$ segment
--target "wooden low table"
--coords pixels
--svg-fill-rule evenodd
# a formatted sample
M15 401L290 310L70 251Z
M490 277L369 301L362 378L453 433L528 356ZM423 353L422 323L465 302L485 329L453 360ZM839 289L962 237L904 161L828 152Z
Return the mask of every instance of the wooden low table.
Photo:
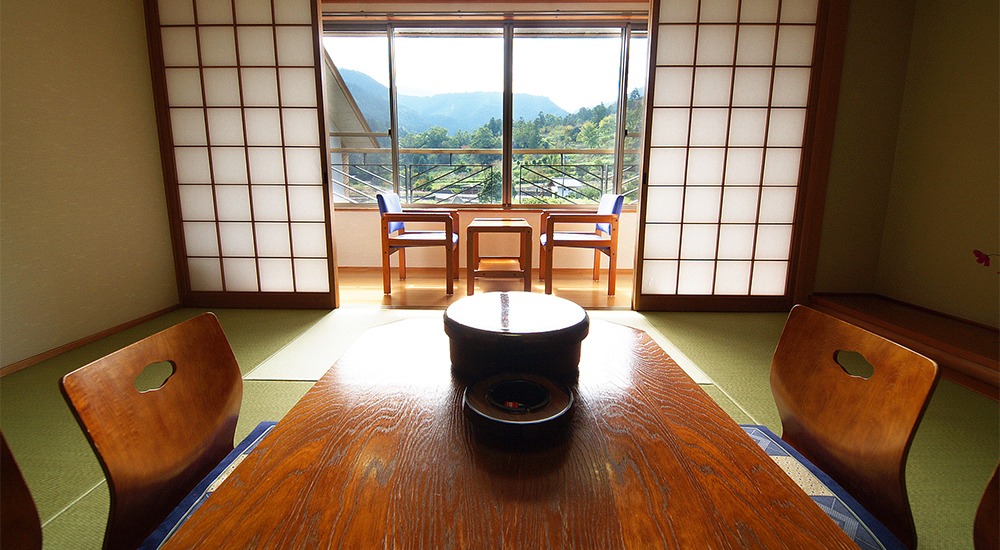
M524 218L476 218L468 225L467 240L467 295L474 295L476 277L505 277L522 278L524 282L524 291L531 292L531 240L532 228ZM479 253L479 233L517 233L520 237L520 256L492 256L482 257Z
M451 375L448 340L439 319L410 319L370 329L322 377L175 534L163 548L759 548L856 548L849 538L645 332L595 320L582 347L573 415L560 442L538 450L513 450L481 443L462 410L463 384Z

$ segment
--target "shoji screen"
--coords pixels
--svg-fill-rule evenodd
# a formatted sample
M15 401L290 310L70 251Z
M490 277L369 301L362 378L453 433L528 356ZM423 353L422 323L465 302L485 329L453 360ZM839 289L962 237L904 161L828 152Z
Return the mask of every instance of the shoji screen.
M728 309L749 309L788 300L800 186L814 78L818 0L659 0L651 9L651 59L647 98L646 175L644 179L637 309L712 307L712 302Z
M324 160L325 128L321 108L318 10L314 0L147 0L151 52L166 175L183 305L281 307L334 307L335 283L327 168Z

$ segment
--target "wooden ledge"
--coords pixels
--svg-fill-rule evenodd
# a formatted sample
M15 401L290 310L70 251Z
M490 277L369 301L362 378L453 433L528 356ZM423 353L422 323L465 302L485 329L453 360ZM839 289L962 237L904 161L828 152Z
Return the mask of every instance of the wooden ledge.
M846 320L916 351L936 361L942 369L942 376L995 400L1000 400L1000 333L998 329L874 294L853 294L817 293L810 296L810 306Z

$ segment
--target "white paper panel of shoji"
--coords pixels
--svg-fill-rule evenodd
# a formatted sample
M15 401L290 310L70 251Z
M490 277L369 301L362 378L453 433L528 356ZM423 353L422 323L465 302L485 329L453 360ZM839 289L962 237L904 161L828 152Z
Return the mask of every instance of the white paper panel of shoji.
M314 68L282 68L278 71L282 105L288 107L313 107L317 106Z
M217 185L216 189L218 214L221 221L251 221L251 216L249 190L249 186L243 185Z
M273 257L291 258L291 248L289 230L288 225L283 223L257 223L255 226L255 231L258 255L262 257Z
M252 258L223 258L223 270L225 277L227 291L247 292L258 291L256 264L256 260Z
M725 224L720 226L718 255L720 259L740 260L749 260L753 258L755 227L754 225L744 224L737 225L733 224Z
M688 169L687 184L692 185L721 185L725 166L725 149L719 148L705 148L703 149L690 149L688 157Z
M275 22L279 24L308 24L313 20L309 0L282 0L284 1L274 3L275 18Z
M243 117L241 109L231 108L211 108L207 110L209 134L213 145L221 145L242 146L244 143L243 124Z
M722 223L755 223L757 220L757 205L759 190L754 187L725 187L723 196L722 217Z
M792 226L782 225L759 225L757 231L757 238L755 254L755 259L760 260L786 260L789 255L792 229Z
M690 105L692 94L692 87L693 69L689 67L657 67L656 72L656 84L653 101L654 106L678 106L685 107Z
M296 290L300 292L329 292L329 274L326 259L295 259L294 262Z
M784 261L763 262L759 261L754 263L751 286L751 295L781 295L785 293L788 267L788 262Z
M677 290L678 260L647 260L643 261L643 275L642 288L645 293L652 294L675 294Z
M245 110L247 130L247 144L252 147L269 146L281 146L282 140L280 110L276 108L253 108Z
M164 57L164 66L169 67L187 66L192 67L198 65L198 46L196 33L194 27L166 27L161 29Z
M207 106L227 106L236 107L241 106L239 76L236 68L207 68L203 70L206 102Z
M261 258L259 261L261 291L266 292L291 292L295 291L292 270L292 259Z
M682 260L695 259L714 259L716 252L719 226L712 224L683 224L681 234L681 250L680 256Z
M690 115L690 109L675 109L657 108L652 113L651 142L653 146L686 146L688 138L688 127Z
M816 23L818 0L785 0L782 4L780 18L781 23Z
M681 260L679 268L677 290L677 294L698 295L704 295L711 294L713 289L713 276L715 269L715 262L709 261L685 261Z
M182 219L186 221L215 221L215 216L213 190L211 185L179 185L179 194Z
M767 149L766 154L763 176L763 185L796 185L799 177L801 154L801 149L795 148L788 149Z
M246 257L251 257L255 256L255 250L252 223L219 223L219 230L222 255L231 257L235 256Z
M288 210L286 198L286 190L284 186L276 185L252 185L253 218L257 221L266 221L279 222L288 220Z
M159 18L161 25L190 25L195 23L193 4L192 0L159 0L158 5Z
M320 149L316 148L285 148L287 175L287 180L289 184L310 184L317 185L321 183L322 179L321 169L322 155Z
M737 19L739 4L738 0L706 0L701 2L700 21L718 23L735 22Z
M751 265L751 262L735 261L719 261L716 268L715 287L714 293L721 295L745 295L749 293Z
M775 27L770 25L741 25L739 34L736 61L737 65L771 65L773 60L774 52Z
M272 27L259 27L239 26L237 30L238 43L241 65L248 66L275 66L274 34Z
M693 109L691 119L690 146L695 147L721 147L726 145L727 133L729 122L729 109ZM720 183L721 178L715 182Z
M698 0L672 0L667 2L662 2L660 6L660 13L659 22L664 23L687 22L693 22L697 21L698 15Z
M185 106L198 107L203 105L201 71L196 68L166 68L165 73L169 106L176 107Z
M196 291L223 291L221 266L219 258L189 258L187 259L191 290Z
M680 252L680 224L648 224L646 227L646 235L644 245L643 257L651 259L675 259L679 258Z
M182 184L191 183L211 183L211 172L209 162L208 149L203 147L175 147L175 158L178 182Z
M772 107L805 107L807 103L811 70L807 68L776 68L774 76L774 90L772 100Z
M793 223L794 217L797 188L793 187L764 187L761 192L761 202L759 222L764 223L789 224Z
M682 185L685 181L687 150L682 148L651 148L649 154L649 186L670 185Z
M699 67L695 69L693 106L713 106L724 107L730 104L730 91L732 83L733 69L726 67Z
M203 66L212 66L233 67L237 65L235 36L233 27L200 27L201 60Z
M721 203L722 187L709 187L689 187L685 193L684 212L683 216L685 223L714 223L719 221Z
M171 127L173 139L175 145L207 145L207 137L205 119L205 111L202 109L175 108L170 110Z
M276 74L276 69L264 67L241 68L244 104L249 107L279 107Z
M241 25L256 24L269 24L273 22L271 0L236 0L235 4L236 12L236 22Z
M250 147L248 151L250 169L251 181L256 184L280 184L285 180L284 171L283 150L278 147Z
M743 1L741 8L741 21L744 23L772 23L777 22L778 12L778 0L754 0L752 1Z
M322 222L325 218L323 194L323 190L321 186L289 186L288 190L289 212L292 221L305 221Z
M278 66L298 66L311 67L314 63L312 26L302 26L284 27L280 26L275 28Z
M802 146L806 113L805 109L771 109L768 134L768 146L798 147Z
M232 24L232 13L233 5L231 0L197 0L197 12L198 22L203 25L216 24Z
M647 194L647 206L646 221L652 223L680 223L683 203L684 191L683 187L649 187Z
M658 30L658 44L656 58L656 65L692 65L694 61L697 27L693 25L661 25Z
M292 223L291 228L292 239L294 254L297 257L325 257L327 253L326 247L327 243L326 240L325 225L317 223Z
M764 150L760 148L731 148L728 152L726 163L725 185L758 185L761 181L761 174Z
M216 224L211 222L186 222L183 224L186 250L187 255L192 256L219 256L219 241Z
M762 67L737 67L735 71L733 95L733 107L766 107L768 103L769 93L771 85L771 69Z
M212 169L215 182L219 184L243 184L248 183L246 151L243 147L211 147Z
M316 109L306 109L285 108L281 109L284 141L286 146L299 147L316 147L320 145L318 129L318 114Z

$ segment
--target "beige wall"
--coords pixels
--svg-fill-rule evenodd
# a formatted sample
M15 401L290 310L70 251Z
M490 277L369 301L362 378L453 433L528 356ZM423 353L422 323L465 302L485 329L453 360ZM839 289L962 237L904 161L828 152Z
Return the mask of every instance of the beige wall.
M1000 257L989 269L976 263L972 251L979 248L989 253L1000 253L1000 155L998 151L1000 96L1000 47L998 43L998 4L996 0L977 0L954 2L947 0L917 0L910 53L877 279L879 292L895 298L998 327Z
M975 263L972 249L998 252L998 190L1000 183L998 168L998 10L996 1L952 2L948 0L852 0L851 12L816 284L817 292L873 292L993 326L998 326L998 273Z
M7 365L178 303L168 227L146 47L143 7L141 0L113 0L94 2L75 0L66 2L4 2L0 30L0 122L0 301L0 363Z
M379 215L377 210L342 209L336 211L335 224L339 267L381 267L381 248ZM461 210L460 215L460 266L466 267L466 227L476 217L501 217L505 216L525 218L532 226L532 261L534 269L539 267L539 258L540 212L518 212L499 214L495 211ZM619 225L619 252L617 266L621 269L633 269L639 217L634 210L623 212ZM554 269L587 269L593 266L593 250L561 248L555 254ZM480 255L515 256L519 254L517 237L511 235L486 236L480 238ZM440 247L410 249L406 253L406 263L408 267L440 267L444 265L444 256ZM423 229L441 230L441 224L429 225ZM397 267L397 255L392 255L391 266ZM607 266L607 258L602 256L602 269ZM415 229L422 228L414 224Z

